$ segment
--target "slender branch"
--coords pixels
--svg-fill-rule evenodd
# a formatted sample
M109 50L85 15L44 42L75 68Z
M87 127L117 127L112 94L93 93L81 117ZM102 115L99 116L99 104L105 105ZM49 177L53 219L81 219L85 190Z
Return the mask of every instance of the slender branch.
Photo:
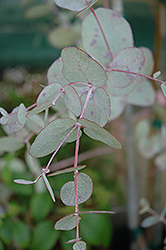
M131 74L143 77L151 80L156 81L160 83L166 83L164 81L160 80L159 80L156 78L151 77L149 76L134 72L125 71L125 70L111 69L106 69L106 72L111 72L111 71L124 73Z
M55 103L62 94L64 92L64 88L53 101L52 104L55 105Z
M30 106L26 108L26 112L27 111L32 108L36 106L36 103L35 103Z
M115 212L113 211L82 211L84 212L79 211L79 214L86 214L90 213L91 215L91 213L96 214L115 214Z
M80 117L81 118L83 118L84 115L87 107L88 102L90 98L92 92L94 88L92 85L91 88L90 88L88 93L86 97L86 99L84 103L84 105L82 109L82 111Z
M79 236L79 218L78 214L79 210L78 202L77 181L78 171L77 169L74 173L74 178L75 194L75 205L76 221L76 237L78 240ZM79 144L79 140L81 125L79 126L78 124L77 136L76 145L75 152L74 167L77 167L78 157Z

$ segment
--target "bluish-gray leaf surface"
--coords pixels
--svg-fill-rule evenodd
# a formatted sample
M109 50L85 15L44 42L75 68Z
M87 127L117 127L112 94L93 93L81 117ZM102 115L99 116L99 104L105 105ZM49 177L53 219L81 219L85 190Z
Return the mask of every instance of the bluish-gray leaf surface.
M133 40L132 31L128 22L118 13L112 10L104 8L99 8L95 10L95 11L103 30L110 48L114 56L121 49L128 47L133 47ZM99 61L105 68L111 63L112 59L110 55L102 34L92 12L84 19L82 26L82 33L83 45L86 51Z
M91 178L87 175L83 173L79 173L79 174L77 177L77 190L78 204L82 204L83 203L90 198L91 195L93 190L93 184ZM68 206L75 206L75 186L74 181L69 181L63 185L60 192L60 196L63 203Z
M63 98L66 106L74 115L79 116L81 112L82 107L80 99L76 91L72 86L68 85L67 85L65 86L64 87L64 91Z
M5 137L1 137L0 140L0 153L8 152L12 153L10 152L14 152L22 148L24 145L23 139L21 138L9 136L7 138L7 136Z
M37 105L38 105L49 100L51 101L55 101L53 100L57 97L61 90L63 86L61 86L63 85L57 82L56 83L54 82L50 84L43 89L39 95L37 99Z
M69 83L64 76L63 77L62 70L63 66L62 59L60 56L56 61L53 62L49 69L47 73L47 77L48 81L49 84L54 82L58 82L62 84L63 86Z
M73 246L73 250L86 250L86 243L83 241L80 241L76 242Z
M63 61L63 63L64 67L62 72L66 79L70 82L77 82L90 83L95 86L97 87L101 87L105 85L107 80L107 76L105 72L103 67L95 60L88 54L86 52L75 47L67 47L62 50L61 56Z
M109 75L109 80L111 84L115 87L120 88L124 88L130 85L136 79L142 68L145 60L144 55L141 49L136 48L132 47L133 48L125 48L118 51L109 67L110 72L107 72L107 75ZM118 72L118 70L121 70L126 72L127 73L122 72ZM136 73L136 75L132 74L129 73L132 72Z
M25 105L22 103L21 103L18 108L17 117L19 123L21 124L25 124L26 120L27 120L26 115L27 113Z
M88 0L87 1L81 0L77 1L79 0L72 0L68 1L64 0L54 0L55 3L59 6L63 8L68 9L74 11L79 11L85 8L91 3L93 2L92 0L88 1Z
M150 227L160 222L159 217L158 215L152 215L154 216L150 216L145 219L141 222L141 226L145 228Z
M49 101L45 101L45 102L38 105L30 111L28 113L26 116L27 118L31 118L30 117L38 114L50 107L51 107L52 103L52 101L48 100Z
M84 117L85 118L98 124L103 127L108 121L109 118L111 113L111 105L109 96L107 92L102 88L97 88L92 94L90 99L89 99L87 107L85 112ZM83 104L87 94L85 92L81 97Z
M76 216L72 214L67 216L66 216L57 221L54 228L57 230L64 230L66 231L71 230L76 227ZM81 219L79 216L79 220Z
M120 149L122 148L122 144L108 131L103 128L97 124L88 120L82 118L78 120L80 124L84 127L84 133L88 135L92 139L100 141L116 149Z
M65 119L57 119L50 122L47 126L42 129L31 146L29 152L32 156L37 157L42 157L47 155L51 153L57 149L57 148L63 140L68 134L71 130L75 124L75 122L73 119L67 118L63 118Z

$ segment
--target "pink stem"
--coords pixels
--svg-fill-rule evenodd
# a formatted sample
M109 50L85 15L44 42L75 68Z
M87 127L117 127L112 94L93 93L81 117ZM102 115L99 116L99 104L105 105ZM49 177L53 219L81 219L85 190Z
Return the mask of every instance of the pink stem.
M53 101L52 104L55 105L55 103L64 91L64 88Z
M78 126L75 125L71 130L62 141L59 145L58 147L53 154L50 159L43 173L44 174L46 174L46 172L50 165L53 159L57 153L58 151L65 141L69 136L76 128Z
M76 221L76 238L79 239L79 214L78 216L79 210L78 201L78 197L77 182L78 171L77 169L74 173L74 178L75 194L75 205ZM76 145L75 152L74 167L77 167L78 159L79 144L79 140L81 125L79 126L78 124L77 136Z
M165 83L165 82L152 77L144 75L139 73L133 72L129 72L124 70L112 69L108 70L110 69L106 69L106 72L112 72L110 71L119 72L125 73L132 74L146 78L160 83Z
M90 98L92 92L94 88L92 85L91 88L89 90L88 94L87 94L85 102L81 113L80 118L83 118L84 115L87 107L88 102Z
M108 50L111 57L113 60L114 57L109 45L106 37L104 33L103 29L97 16L93 8L92 7L90 8L97 22L103 37Z
M26 112L27 111L32 108L36 106L36 102L35 104L33 104L30 106L26 108Z

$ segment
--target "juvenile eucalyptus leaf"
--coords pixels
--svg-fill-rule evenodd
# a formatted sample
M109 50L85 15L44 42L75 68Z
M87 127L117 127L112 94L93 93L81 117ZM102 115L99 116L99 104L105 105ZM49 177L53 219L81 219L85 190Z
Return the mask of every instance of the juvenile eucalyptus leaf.
M98 124L102 127L107 123L111 113L111 105L109 96L107 92L102 88L97 88L92 94L90 99L89 99L87 107L85 112L84 117L85 118ZM85 100L87 93L84 93L81 98L83 103L84 103L83 99Z
M145 219L141 222L141 226L144 228L150 227L155 225L160 222L159 217L158 215L152 215L154 216L150 216Z
M47 77L48 81L49 84L54 82L58 82L62 84L63 86L69 83L64 76L63 77L62 70L63 66L62 59L60 56L55 62L53 62L49 69L47 73Z
M52 188L45 174L42 174L42 177L45 184L49 192L51 197L54 202L56 201Z
M45 102L38 105L30 111L28 113L26 116L27 118L31 118L30 117L40 113L48 108L52 106L52 101L50 100L46 101Z
M71 215L66 216L62 218L56 222L54 228L57 230L64 230L66 231L71 230L75 228L77 223L76 222L76 215L71 214ZM79 216L79 220L81 219Z
M106 72L109 76L109 80L111 84L115 87L120 88L124 88L130 85L137 77L137 75L131 74L129 73L132 72L133 72L137 74L140 73L142 67L143 67L145 59L142 50L137 48L131 47L133 48L125 48L118 51L109 67L110 72ZM121 72L119 71L124 71L127 73Z
M16 151L22 148L24 145L23 139L21 138L9 136L10 137L1 137L0 140L0 153L8 152L11 153Z
M151 50L145 47L141 47L143 46L139 47L139 49L141 49L144 55L145 61L140 73L144 75L152 75L154 68L154 60L153 55ZM143 77L142 79L144 79Z
M68 85L67 84L64 88L64 93L63 98L66 106L74 115L79 116L81 112L82 107L80 99L76 91L72 86Z
M92 139L100 141L116 149L120 149L122 148L122 144L108 131L103 128L97 124L88 120L82 118L78 120L80 124L84 127L84 133L88 135Z
M0 112L3 116L7 118L8 116L8 115L7 111L3 108L0 107Z
M104 8L99 8L95 10L95 12L103 30L110 48L114 56L121 49L128 47L133 47L133 38L131 29L129 23L118 13L112 10ZM102 34L96 21L94 17L93 13L90 13L84 20L82 24L82 33L83 45L86 51L99 61L105 68L111 63L112 59L110 55Z
M21 179L17 179L13 181L18 184L28 185L36 183L34 182L36 181L32 181Z
M108 78L106 90L107 88L108 92L108 93L114 96L124 96L128 95L130 96L138 84L141 88L144 84L144 82L149 82L149 80L148 80L143 77L138 76L130 85L124 88L117 88L112 85L110 81L111 81L111 79L109 73L108 74ZM153 71L154 65L154 61L152 53L149 49L144 47L140 47L140 48L143 53L145 60L143 67L141 69L140 73L143 75L151 75ZM141 104L141 101L140 102Z
M27 120L26 115L27 113L25 105L22 103L21 103L18 108L17 116L19 124L20 123L21 124L25 124L26 120Z
M63 88L62 84L61 84L57 82L54 82L50 84L43 89L39 95L37 99L37 105L39 105L47 101L48 101L48 100L53 102L58 95L61 91Z
M87 175L83 173L79 173L77 177L77 190L78 204L82 204L83 203L90 198L91 195L93 190L93 184L91 178ZM60 192L60 196L63 203L68 206L75 206L75 186L74 181L69 181L63 185Z
M158 71L153 74L153 78L157 78L161 75L161 71Z
M81 0L77 1L79 0L72 0L68 1L64 0L54 0L56 4L60 7L74 11L79 11L85 8L90 4L93 2L95 1L93 0L89 0L91 1L87 0L88 1Z
M23 128L25 124L20 124L18 120L18 113L19 107L15 107L17 108L14 108L10 114L9 119L7 124L7 128L10 133L15 133L22 129Z
M53 176L66 173L73 172L76 170L80 170L85 168L86 166L87 165L83 165L81 166L73 167L61 170L54 172L48 175L49 176Z
M76 242L73 246L73 250L86 250L86 243L83 241L80 241Z
M61 56L63 61L63 71L62 71L65 78L70 82L77 82L90 83L95 86L97 87L101 87L105 85L107 80L107 76L105 72L103 67L95 60L88 54L84 51L75 47L67 47L62 50Z
M164 83L161 84L161 89L165 97L166 97L166 84Z
M0 124L2 125L6 125L9 119L9 116L6 110L2 108L0 108L0 114L2 114L2 117L0 119Z
M108 122L113 120L117 118L122 114L124 110L126 105L125 99L122 95L122 97L112 96L110 94L111 106L111 113L110 118Z
M138 83L134 90L128 95L127 103L134 105L143 107L147 107L153 105L155 101L155 97L156 95L153 86L152 86L150 81L146 79L142 80L141 78L140 80L138 79L137 83Z
M75 122L73 119L67 118L63 118L65 119L56 119L47 124L47 126L42 129L31 146L29 150L30 155L34 156L35 157L42 157L51 153L57 149L57 148L63 140L68 134L71 130L75 124Z

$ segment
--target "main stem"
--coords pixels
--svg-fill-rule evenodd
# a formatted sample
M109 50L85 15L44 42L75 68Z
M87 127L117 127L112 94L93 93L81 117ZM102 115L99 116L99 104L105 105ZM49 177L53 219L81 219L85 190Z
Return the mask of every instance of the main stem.
M79 239L79 211L78 200L78 196L77 181L78 171L77 169L74 173L74 178L75 194L75 206L76 222L76 239ZM81 126L78 125L77 136L76 145L75 152L74 167L77 167L78 159L79 143L79 139Z

